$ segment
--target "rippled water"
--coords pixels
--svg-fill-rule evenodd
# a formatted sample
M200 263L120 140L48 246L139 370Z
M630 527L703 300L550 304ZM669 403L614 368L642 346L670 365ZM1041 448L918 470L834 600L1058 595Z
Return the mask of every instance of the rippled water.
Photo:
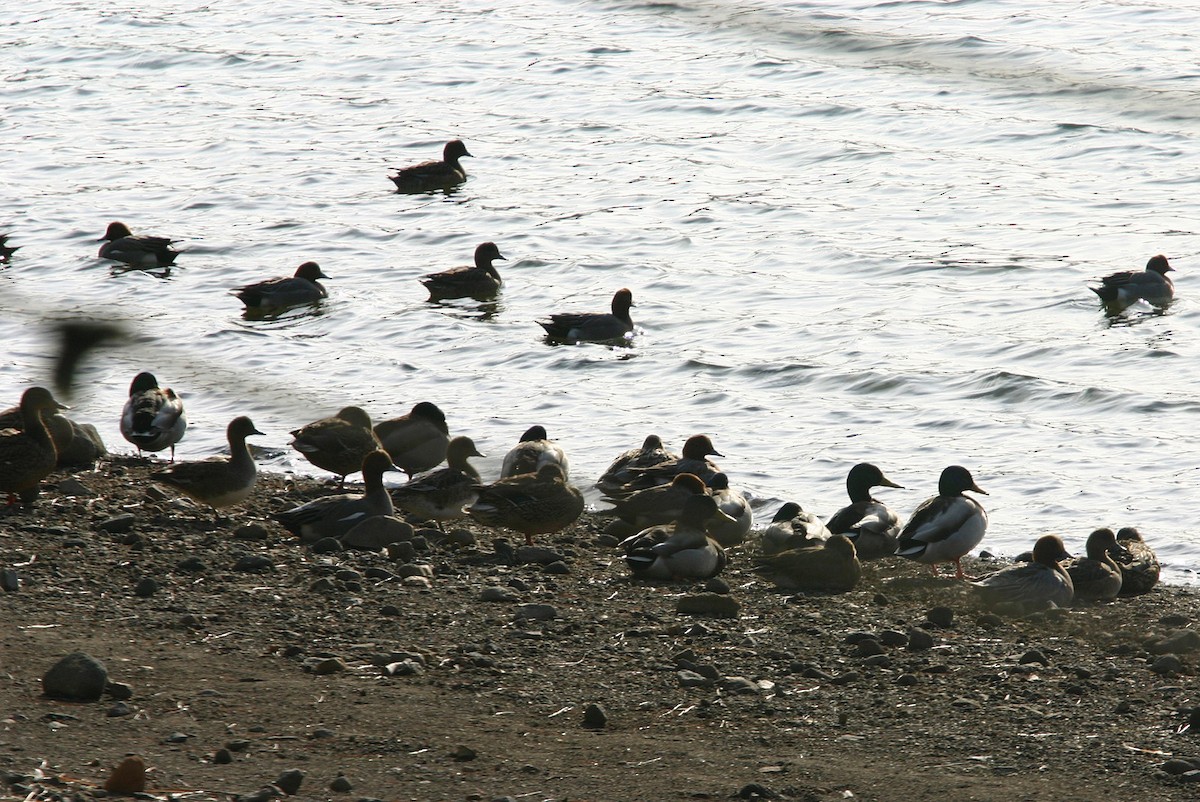
M1200 133L1200 41L1190 0L747 3L743 2L302 2L290 5L160 2L141 12L35 0L8 11L0 35L6 153L0 224L22 248L0 272L1 394L47 380L45 317L81 312L131 321L134 342L92 359L73 405L122 451L115 423L133 373L147 368L184 395L193 425L180 451L188 459L219 451L229 417L247 412L264 432L269 466L307 470L286 447L288 430L354 402L383 419L432 399L489 454L485 473L529 424L542 423L570 449L576 481L591 481L616 453L655 431L678 447L690 433L712 433L726 471L771 514L781 498L827 514L843 503L845 470L868 458L908 489L879 493L904 514L934 491L940 468L957 461L972 468L993 519L985 547L1013 554L1047 531L1061 532L1075 551L1093 526L1139 525L1168 562L1172 581L1199 582L1200 522L1192 519L1200 397L1196 270ZM1179 299L1167 312L1105 320L1085 281L1142 264L1160 251L1177 267ZM620 286L632 288L639 333L631 348L547 345L533 320L552 311L603 309ZM266 320L246 320L228 288L292 270L312 258L332 277L328 302ZM498 242L506 285L498 304L427 303L418 276L468 262L476 243ZM187 251L167 277L113 270L94 255L107 222L120 219L137 231L176 237ZM394 194L387 170L437 156L451 137L467 141L469 181L453 194Z

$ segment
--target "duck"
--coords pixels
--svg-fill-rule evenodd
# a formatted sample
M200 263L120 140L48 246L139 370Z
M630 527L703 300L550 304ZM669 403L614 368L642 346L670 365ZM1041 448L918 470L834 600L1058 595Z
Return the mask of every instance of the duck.
M104 244L99 248L98 256L139 268L152 268L172 266L180 253L170 247L174 241L164 237L145 235L133 235L130 229L123 222L115 221L109 224L104 235L101 239Z
M776 513L768 526L760 535L759 546L761 556L770 556L786 550L819 546L825 542L831 534L825 525L817 515L804 511L800 504L795 502L785 502Z
M56 400L48 389L34 385L23 392L19 404L22 429L0 428L0 492L8 493L8 506L14 506L18 497L27 506L37 497L40 482L54 470L57 464L57 452L43 413L69 408Z
M7 245L10 234L6 233L0 233L0 261L8 261L10 258L21 246L11 246Z
M1174 270L1165 256L1160 254L1150 258L1144 271L1121 271L1102 278L1100 287L1088 287L1100 298L1109 314L1118 314L1139 300L1144 300L1153 306L1162 307L1168 305L1174 297L1174 287L1172 279L1165 274Z
M904 489L886 477L878 467L870 463L862 462L852 467L847 475L846 486L851 504L837 511L825 524L831 534L843 534L854 542L859 560L866 561L895 555L900 529L897 515L884 504L871 496L871 489L878 486Z
M53 442L56 453L59 457L69 450L74 438L74 428L70 419L63 415L59 409L45 409L40 413ZM9 429L24 431L24 422L19 405L0 412L0 430ZM61 467L63 463L59 462L57 466Z
M988 494L976 485L969 470L962 466L954 465L944 469L939 479L938 495L928 499L918 506L898 536L897 555L929 565L932 573L938 575L937 564L945 562L954 562L957 579L966 579L960 560L982 540L987 528L988 518L985 510L975 499L963 495L964 490Z
M608 341L626 339L632 335L634 325L630 315L630 309L633 305L631 289L623 288L614 294L611 304L611 313L564 313L552 314L548 320L537 322L545 331L549 339L572 342L583 341Z
M1134 527L1123 527L1117 531L1116 538L1125 550L1125 554L1117 556L1117 563L1122 575L1121 596L1133 596L1148 593L1157 584L1160 574L1160 563L1153 549L1146 544L1139 530Z
M565 452L555 441L549 440L546 428L538 424L527 429L518 442L505 456L502 463L501 478L522 474L535 473L542 465L554 463L560 466L565 477L569 477L569 463Z
M676 521L681 514L686 503L693 496L708 495L708 488L704 481L691 473L682 473L675 476L670 484L650 487L636 492L623 498L604 498L611 504L617 517L635 532L657 525L665 525Z
M648 468L678 457L665 449L662 439L656 434L649 434L639 448L630 449L617 456L596 482L596 486L603 494L608 495L610 491L616 491L634 478L638 469Z
M152 480L176 489L194 501L216 510L238 504L248 498L256 484L257 476L256 465L245 438L252 435L263 435L248 416L237 416L228 424L226 434L230 452L229 458L215 457L200 461L180 462L149 475Z
M577 488L569 484L560 465L550 462L542 465L537 472L503 478L491 484L476 486L479 494L476 501L465 509L468 515L482 524L510 529L525 535L527 545L533 545L533 535L557 532L573 524L582 513L584 506L583 496Z
M700 434L689 437L683 447L681 456L665 460L647 468L629 468L635 476L619 489L610 492L609 496L624 496L645 488L668 483L679 473L692 473L706 482L721 470L706 457L711 456L725 456L716 450L711 439L706 435Z
M396 187L398 193L422 193L442 189L449 189L465 181L467 176L459 161L461 157L472 157L462 140L457 139L447 142L443 149L442 161L429 161L398 170L397 174L389 177Z
M826 592L839 593L851 591L857 584L861 576L862 570L853 542L844 535L832 534L823 543L806 547L785 550L772 555L762 555L757 558L753 570L771 581L781 589L793 592Z
M363 494L345 493L321 497L276 515L276 520L304 543L312 543L327 537L340 539L359 523L371 517L392 515L394 511L392 498L383 483L383 473L396 469L387 453L381 449L369 451L358 466L363 474L365 487Z
M481 300L494 297L501 287L502 281L499 273L493 265L494 260L506 260L494 242L488 241L477 246L474 253L474 265L458 267L441 272L429 274L422 278L421 282L429 292L431 301L467 297Z
M290 432L293 438L290 445L315 466L338 475L338 490L342 489L347 475L360 471L367 456L382 446L373 429L369 414L358 406L347 406L338 411L335 415L320 419Z
M676 522L670 526L661 525L648 528L628 538L620 544L626 563L635 577L660 580L707 579L720 573L727 565L727 555L719 543L706 533L713 519L722 515L715 499L707 495L695 495L688 498Z
M1013 605L1020 609L1040 609L1052 604L1058 607L1067 607L1075 596L1071 577L1059 561L1071 558L1061 538L1056 535L1044 535L1037 540L1033 549L1031 562L1011 566L989 574L970 583L987 606Z
M397 467L411 477L418 473L434 468L446 459L449 436L446 418L441 409L431 402L424 401L418 403L405 415L380 422L373 428L384 450L388 452Z
M710 521L708 534L726 549L743 543L753 524L753 514L751 508L744 495L730 488L728 476L724 473L717 473L708 480L708 493L716 500L718 507L729 520L718 517Z
M248 309L277 309L315 303L327 297L327 290L317 280L329 278L315 261L306 261L300 265L291 277L277 277L242 286L230 291L243 302Z
M156 452L170 448L170 463L174 462L176 444L182 439L187 429L188 422L182 398L170 388L161 388L155 375L149 372L139 372L132 381L119 423L120 432L125 439L136 447L140 457L142 450Z
M426 520L435 521L439 528L444 529L443 522L465 517L464 507L474 503L478 497L478 487L482 481L478 470L467 461L472 457L484 457L470 437L456 436L450 440L447 447L446 466L417 474L407 484L391 489L393 501L400 509Z
M1098 528L1090 534L1086 542L1086 557L1073 559L1064 566L1072 581L1075 602L1111 601L1119 594L1122 584L1122 574L1114 557L1118 555L1128 556L1126 549L1118 543L1115 533L1110 528Z

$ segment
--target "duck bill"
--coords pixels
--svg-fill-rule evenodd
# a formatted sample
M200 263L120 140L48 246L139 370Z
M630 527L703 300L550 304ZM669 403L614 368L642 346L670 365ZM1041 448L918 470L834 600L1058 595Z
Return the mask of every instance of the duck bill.
M973 481L971 487L967 488L969 490L986 495L989 495L988 492L979 487Z
M879 483L879 486L900 489L905 489L904 486L898 484L885 477L883 477Z

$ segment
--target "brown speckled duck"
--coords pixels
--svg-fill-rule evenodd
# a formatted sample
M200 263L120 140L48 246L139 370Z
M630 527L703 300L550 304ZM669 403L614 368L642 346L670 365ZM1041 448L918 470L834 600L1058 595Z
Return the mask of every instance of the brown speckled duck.
M43 418L43 413L68 408L58 402L47 388L36 386L24 390L19 405L22 429L0 429L0 492L8 493L8 504L12 507L18 496L24 504L31 504L37 495L39 483L55 469L57 461L57 453L54 442Z
M363 467L366 456L382 446L373 430L369 414L358 406L346 406L333 416L315 421L291 432L293 439L290 445L303 455L308 461L317 467L331 472L339 477L338 488L342 488L347 475L358 471Z
M620 495L619 491L621 487L635 478L637 469L648 468L670 460L679 458L666 450L660 437L656 434L650 434L645 439L641 447L625 451L615 458L596 483L596 487L606 496Z
M1153 549L1145 543L1139 530L1133 527L1124 527L1117 531L1116 537L1125 550L1125 555L1119 556L1117 560L1122 576L1121 596L1132 596L1148 593L1158 582L1160 574L1160 563Z
M976 590L985 604L992 606L1012 606L1022 611L1029 609L1040 609L1052 604L1059 607L1067 607L1075 596L1071 577L1059 562L1071 558L1061 539L1055 535L1045 535L1035 543L1032 562L1011 566L987 575L970 583Z
M373 428L383 448L388 452L396 466L410 476L437 467L446 457L449 437L445 414L432 402L421 402L416 404L408 414L379 423Z
M439 161L429 161L398 170L396 175L389 177L396 187L398 193L421 193L444 189L449 189L465 181L467 176L459 161L463 157L471 157L464 143L458 139L447 142L443 149L443 158Z
M690 436L685 443L680 457L668 459L646 468L629 469L635 476L623 486L607 494L613 497L621 497L646 488L670 483L678 473L693 473L705 482L721 470L706 457L711 455L723 456L714 446L709 436L703 434Z
M151 480L176 489L198 503L206 505L215 510L237 504L249 497L256 483L257 473L255 462L246 441L249 435L261 435L249 417L239 415L227 425L227 439L230 451L230 458L216 457L200 461L178 463L150 475Z
M853 543L843 535L831 535L823 544L802 548L785 550L773 555L766 555L759 557L753 570L774 582L781 589L792 592L848 592L856 586L861 576L861 567Z
M467 461L472 457L486 456L478 451L472 438L464 436L456 436L450 440L447 448L446 467L438 468L416 475L405 485L392 489L391 493L394 503L403 510L426 520L434 520L441 529L445 521L465 517L464 507L475 502L478 496L478 487L481 482L480 473Z
M620 544L626 564L637 578L666 580L710 578L721 572L727 564L727 555L718 542L708 536L707 529L715 518L725 517L712 497L707 495L693 495L687 499L677 521L671 526L661 525L648 528L628 538Z
M688 472L676 475L670 484L646 488L623 498L606 498L613 506L613 513L630 528L623 530L630 533L637 532L652 526L670 524L679 518L687 501L693 496L708 494L707 485L698 477Z
M582 513L584 506L583 496L578 489L568 483L560 466L555 463L548 463L541 466L536 474L524 474L501 479L493 484L478 486L479 498L465 510L473 518L482 524L510 529L525 535L527 544L533 545L533 535L557 532L574 523Z
M505 260L495 243L488 241L477 246L474 253L474 264L427 275L422 278L421 282L429 292L431 301L466 297L481 300L494 297L501 287L502 281L499 273L493 265L494 260Z
M370 517L392 515L394 511L391 497L382 480L384 472L396 469L386 451L374 450L366 455L359 467L363 474L365 487L363 494L347 493L322 497L278 514L275 519L305 543L311 543L326 537L341 538L360 522Z
M1073 600L1077 603L1082 602L1111 601L1119 594L1122 584L1122 574L1114 557L1129 555L1126 549L1118 543L1116 536L1110 528L1100 528L1091 533L1086 542L1086 557L1069 561L1065 567L1071 578L1074 592Z

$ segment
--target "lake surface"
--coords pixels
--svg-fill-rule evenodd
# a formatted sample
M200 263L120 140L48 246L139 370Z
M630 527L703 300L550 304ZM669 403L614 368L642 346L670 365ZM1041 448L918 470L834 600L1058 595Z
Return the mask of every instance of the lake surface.
M289 430L355 402L381 420L430 399L486 452L485 478L528 425L540 423L570 451L575 482L589 485L615 455L655 431L677 450L691 433L710 433L735 486L753 495L765 522L784 499L828 515L844 503L844 474L856 461L873 460L906 489L878 493L904 516L934 491L942 467L961 462L989 492L987 550L1014 555L1047 531L1061 534L1076 553L1092 527L1137 525L1161 554L1169 581L1199 583L1200 315L1195 301L1200 203L1200 30L1191 1L729 2L327 2L209 4L165 1L138 11L34 0L4 11L0 38L5 154L0 226L21 249L0 272L0 396L14 404L24 386L48 381L46 319L79 313L127 321L135 336L89 360L72 403L78 419L97 423L112 450L131 452L116 425L133 374L148 369L184 396L192 425L178 452L186 460L220 452L230 417L252 415L269 469L313 471L287 447ZM534 320L554 311L604 310L619 287L632 289L639 332L629 347L548 345ZM1138 307L1115 321L1104 317L1087 281L1143 264L1160 252L1177 268L1178 300L1164 313ZM293 270L313 259L331 276L327 302L267 319L246 319L229 288ZM465 263L482 240L500 245L505 286L497 303L428 303L419 276ZM95 253L109 221L177 239L185 252L169 275L114 270ZM388 170L438 156L448 138L467 142L469 181L453 193L396 195Z

